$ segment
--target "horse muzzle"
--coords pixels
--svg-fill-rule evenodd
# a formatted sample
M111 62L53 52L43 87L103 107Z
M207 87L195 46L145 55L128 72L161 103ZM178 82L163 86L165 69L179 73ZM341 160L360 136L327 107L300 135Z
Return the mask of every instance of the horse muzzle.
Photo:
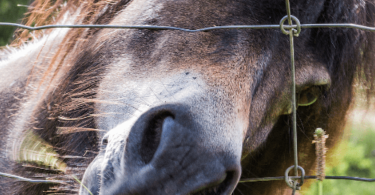
M221 142L215 131L215 126L206 123L194 115L188 107L179 105L164 105L150 110L139 117L133 125L127 137L115 136L103 137L104 148L87 169L84 176L83 183L88 189L81 187L80 194L89 194L88 190L95 194L154 194L158 195L171 194L231 194L236 186L241 175L240 152L236 154L228 141Z

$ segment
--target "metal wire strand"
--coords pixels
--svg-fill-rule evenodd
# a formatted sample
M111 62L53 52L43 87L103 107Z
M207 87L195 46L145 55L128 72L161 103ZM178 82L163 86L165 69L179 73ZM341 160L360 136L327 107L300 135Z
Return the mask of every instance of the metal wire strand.
M298 176L298 153L297 144L298 146L297 137L297 132L296 121L297 123L296 116L296 92L295 75L295 71L294 50L294 30L296 29L292 29L290 30L289 31L290 53L291 67L291 82L292 80L291 92L292 98L291 96L292 112L292 121L293 141L293 152L294 168L294 172L295 176ZM289 0L285 0L287 13L288 23L290 25L292 25L292 21L290 7ZM294 195L295 190L297 185L295 180L293 187L292 185L293 192L292 194ZM283 20L285 18L281 19L280 26L282 26ZM286 181L289 186L290 186L289 181Z
M365 182L375 182L375 178L363 178L359 177L341 176L325 176L325 179L329 179L344 180L362 181ZM254 178L248 178L242 179L238 182L241 183L255 182L270 181L285 180L285 176L279 176L277 177L272 177ZM318 179L318 177L316 176L305 176L304 179ZM289 178L294 179L301 179L301 176L289 176Z
M0 176L15 179L22 181L33 183L50 183L63 184L67 183L67 181L47 180L35 180L15 175L6 173L0 172ZM238 182L241 183L255 182L270 181L285 180L285 176L279 176L277 177L272 177L252 178L248 178L242 179ZM369 182L375 182L375 178L363 178L359 177L341 176L326 176L325 179L329 179L348 180L360 181ZM317 179L317 176L305 176L304 179ZM289 176L289 178L294 179L301 179L301 176Z
M176 27L166 26L139 25L49 25L34 27L14 23L0 22L0 26L7 26L16 27L29 30L31 31L55 28L104 28L127 29L138 29L161 30L175 30L189 32L198 32L215 30L226 29L279 29L280 25L272 24L274 25L237 25L219 26L209 27L198 29L189 29ZM302 29L315 28L345 28L358 29L367 31L371 31L375 32L375 27L371 27L356 24L348 23L328 24L302 24L300 25ZM290 29L297 28L297 25L284 25L283 28L286 29Z

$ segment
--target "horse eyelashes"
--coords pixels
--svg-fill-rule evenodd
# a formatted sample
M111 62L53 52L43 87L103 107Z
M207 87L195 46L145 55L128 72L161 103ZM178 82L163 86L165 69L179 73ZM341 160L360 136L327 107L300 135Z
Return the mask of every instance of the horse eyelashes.
M312 86L314 87L310 87L300 92L298 96L298 106L309 106L315 103L319 96L321 92L320 87L318 86Z

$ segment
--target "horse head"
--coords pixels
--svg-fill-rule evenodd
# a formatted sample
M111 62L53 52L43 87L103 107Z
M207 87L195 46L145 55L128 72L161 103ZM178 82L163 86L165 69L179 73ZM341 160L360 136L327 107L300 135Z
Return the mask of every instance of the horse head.
M39 114L34 124L37 133L53 145L66 148L60 154L77 153L83 155L91 148L96 151L87 162L79 194L229 194L233 193L250 194L278 194L287 192L285 182L238 184L240 178L283 175L286 168L292 164L290 120L292 87L289 45L289 38L278 29L223 29L201 32L188 32L167 30L133 29L102 29L85 31L85 41L80 43L80 47L70 47L71 63L63 63L57 70L66 70L61 77L56 78L56 90L48 89L42 98L52 107L37 105ZM308 171L314 164L314 150L311 140L315 128L322 127L329 133L331 138L327 143L330 147L341 137L344 117L352 98L352 85L354 81L356 70L373 66L369 61L372 48L372 35L352 29L303 29L299 37L295 38L296 86L298 124L299 162ZM95 22L116 25L146 25L173 26L192 29L224 25L277 24L286 13L284 1L210 1L193 1L138 0L134 1L122 1L104 10ZM368 16L374 8L373 1L344 1L318 0L292 2L291 11L303 23L317 23L354 22L368 25L374 21ZM71 129L64 136L56 137L64 129ZM9 148L15 146L13 141Z

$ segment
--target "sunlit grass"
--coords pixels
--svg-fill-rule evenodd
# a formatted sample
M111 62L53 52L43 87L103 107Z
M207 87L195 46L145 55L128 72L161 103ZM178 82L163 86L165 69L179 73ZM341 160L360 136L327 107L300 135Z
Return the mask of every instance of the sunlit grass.
M375 114L370 110L367 112L359 110L354 110L350 115L348 124L345 131L348 133L349 139L342 142L339 146L339 152L335 154L335 159L327 169L326 171L326 175L339 176L353 176L369 178L375 178ZM344 180L324 180L323 185L323 195L375 195L375 182L367 182ZM301 194L308 195L318 195L318 184L316 182L311 185L310 189L302 192Z

